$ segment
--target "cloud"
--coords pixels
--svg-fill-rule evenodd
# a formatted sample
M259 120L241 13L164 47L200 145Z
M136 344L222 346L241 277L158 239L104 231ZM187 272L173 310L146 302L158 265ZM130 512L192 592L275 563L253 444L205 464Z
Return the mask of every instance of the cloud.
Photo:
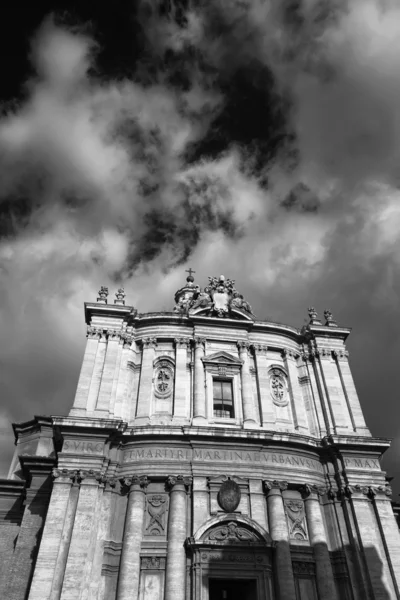
M147 2L141 2L136 13L142 50L132 62L131 77L115 78L102 72L102 49L82 27L68 28L48 17L32 40L31 59L34 73L26 84L24 96L0 118L0 255L2 274L0 288L3 331L9 343L0 350L7 391L5 400L13 419L29 419L33 412L62 413L71 405L84 345L82 301L95 299L99 285L126 285L127 299L142 311L172 309L174 292L180 287L189 259L200 285L211 275L223 273L233 278L259 317L302 325L308 304L332 308L339 321L354 326L352 362L371 424L378 421L382 435L390 435L395 409L390 398L398 377L387 346L399 338L396 313L399 302L399 193L398 189L400 84L399 9L396 3L367 0L324 2L312 0L285 4L271 1L219 1L206 8L202 3L191 3L185 10L177 3L163 13ZM373 357L378 356L385 415L377 407Z

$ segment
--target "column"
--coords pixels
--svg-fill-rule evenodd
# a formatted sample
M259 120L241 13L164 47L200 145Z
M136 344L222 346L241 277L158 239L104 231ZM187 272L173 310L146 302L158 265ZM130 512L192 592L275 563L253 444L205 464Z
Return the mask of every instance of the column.
M257 427L257 424L255 416L255 408L249 364L249 343L241 341L238 344L240 358L243 362L241 370L243 416L244 427L252 428Z
M271 394L269 384L269 369L267 359L267 352L268 348L266 345L254 344L253 347L255 355L257 378L261 404L261 426L270 430L274 430L276 422L276 415Z
M73 406L70 412L70 416L85 416L87 408L88 398L91 381L95 363L95 359L100 335L96 328L88 326L87 331L87 342L79 378L75 397Z
M176 476L169 476L167 482L170 488L170 500L168 526L168 549L166 571L165 600L185 600L186 596L186 556L184 544L187 536L187 506L186 487L191 484L191 477Z
M128 363L131 352L132 335L124 334L120 337L123 343L118 381L117 381L115 405L114 406L114 417L129 421L129 410L127 411L125 406L127 394L127 385L129 370ZM132 402L134 401L132 397Z
M322 348L319 353L320 364L321 368L322 379L326 394L332 413L335 426L335 430L337 434L347 435L352 428L351 420L344 396L342 387L337 367L332 356L332 350L326 348Z
M355 409L359 426L360 426L366 429L366 426L361 408L351 375L350 370L348 369L347 378L347 383L349 386L349 391L352 396L352 401L350 401L350 396L346 388L342 367L344 367L344 371L346 371L346 364L348 366L347 359L345 351L338 351L334 350L333 355L338 373L347 408L353 431L357 431L357 427L354 412L353 414L353 409Z
M396 580L398 576L394 571L392 562L387 559L387 540L382 535L382 524L377 511L375 498L376 492L380 493L380 489L357 485L347 485L345 489L347 496L349 497L359 538L359 542L367 580L369 584L369 598L399 598L398 584ZM393 527L397 526L393 518ZM386 489L382 486L384 495Z
M390 497L392 492L390 486L377 486L379 487L369 488L370 498L371 496L376 518L382 539L391 579L393 580L393 587L398 599L400 596L400 532L396 522L390 500Z
M72 500L71 495L72 484L76 479L77 471L53 469L54 483L41 542L29 595L29 600L47 600L60 598L61 586L58 590L58 596L54 591L58 581L63 579L66 563L66 555L61 551L69 534L69 542L73 524L73 517L75 513L77 494Z
M324 489L319 489L314 486L304 485L300 490L304 499L310 543L313 548L316 565L316 576L318 591L318 596L320 600L337 600L337 593L330 557L324 522L319 499L319 494L323 494L327 491Z
M87 413L90 413L89 416L93 416L92 414L95 410L100 388L106 353L107 345L107 336L106 331L97 328L96 332L99 337L96 350L96 354L94 362L87 401Z
M140 567L140 554L142 538L145 503L145 489L148 484L147 476L135 477L123 479L125 484L130 486L128 504L126 516L120 567L117 592L117 600L137 600L139 591Z
M142 360L140 378L137 410L136 415L135 424L140 425L147 425L150 421L151 409L150 405L152 392L155 351L157 344L156 338L146 338L142 340Z
M249 479L250 503L251 514L251 518L257 522L263 528L268 531L266 508L265 496L263 492L262 485L262 480L258 479Z
M304 402L299 383L298 368L296 362L295 355L293 351L289 349L283 349L283 355L285 364L288 375L289 392L295 429L300 433L309 434L309 430L308 425Z
M196 337L194 341L195 345L194 376L195 380L194 391L194 401L193 424L204 424L206 421L206 408L205 385L204 367L202 359L204 356L205 338Z
M189 408L189 400L187 392L190 388L189 383L189 374L187 368L187 350L190 340L187 338L178 338L174 340L176 349L175 374L174 399L173 412L173 424L185 424L188 422Z
M110 330L107 334L107 346L103 369L102 372L98 397L96 405L96 416L103 416L107 418L110 416L112 390L116 369L120 336L118 331Z
M267 494L267 505L269 525L269 532L272 538L276 542L275 555L275 579L278 589L278 598L284 600L296 600L296 595L288 532L286 517L283 504L282 491L288 488L287 482L271 481L264 481L265 487Z
M45 457L21 455L20 459L21 465L26 477L30 482L30 486L26 491L25 507L16 543L10 570L7 574L8 579L4 598L8 600L19 600L27 596L30 578L34 569L34 564L37 550L38 550L51 492L51 474L55 459Z
M320 352L312 349L309 354L309 359L312 364L313 368L312 370L318 392L318 405L322 408L324 426L328 435L335 432L334 425L331 420L332 414L329 414L329 405L327 408L326 400L322 385L321 378L320 365L318 359L319 353Z
M87 578L87 572L91 565L97 531L99 524L98 514L99 498L99 484L103 478L100 472L88 471L79 471L80 486L79 494L68 553L64 577L62 583L61 600L74 600L81 597L88 583Z

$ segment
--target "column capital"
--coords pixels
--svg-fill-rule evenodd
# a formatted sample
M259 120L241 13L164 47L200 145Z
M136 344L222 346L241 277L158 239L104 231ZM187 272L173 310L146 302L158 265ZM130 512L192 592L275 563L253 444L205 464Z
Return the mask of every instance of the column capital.
M184 490L192 484L193 478L190 476L176 475L178 476L170 475L167 478L167 486L172 492L175 487L178 488L178 486L184 489Z
M195 336L194 341L195 348L199 348L201 347L204 349L206 342L206 338L200 337L196 337Z
M155 348L157 345L157 339L154 337L149 337L145 338L142 338L141 341L143 348Z
M121 478L120 481L122 485L129 488L129 492L136 491L144 491L149 483L149 480L147 476L131 476L129 477Z
M300 355L299 351L295 350L297 349L283 348L281 352L282 352L282 356L285 358L297 359Z
M268 346L263 344L251 344L251 348L253 349L256 354L262 355L266 355L268 350Z
M249 351L250 347L250 343L248 341L242 340L240 340L236 342L240 353L244 353Z
M131 345L133 340L133 336L131 334L127 333L122 333L121 335L121 339L123 342L123 346L124 348L128 347L128 349Z
M327 487L325 486L319 486L311 484L304 484L299 487L299 490L303 498L306 499L312 496L322 496L326 494L327 492Z
M106 480L106 478L104 474L103 474L99 471L95 471L91 469L87 470L80 470L78 474L78 479L81 484L84 481L91 484L96 482L100 484L104 484Z
M100 328L95 327L91 326L87 326L87 335L86 333L87 338L92 339L100 339L101 336L103 332L104 331Z
M176 348L188 348L190 344L190 338L175 338L174 341Z
M343 349L337 350L336 349L331 351L335 359L338 360L345 360L349 357L349 353L348 351Z
M68 483L72 484L72 483L76 482L78 475L78 470L63 469L59 469L55 468L52 471L52 476L55 482L62 483Z
M280 493L288 488L288 481L266 480L264 482L264 486L267 493L273 491L273 490L277 491L281 492Z

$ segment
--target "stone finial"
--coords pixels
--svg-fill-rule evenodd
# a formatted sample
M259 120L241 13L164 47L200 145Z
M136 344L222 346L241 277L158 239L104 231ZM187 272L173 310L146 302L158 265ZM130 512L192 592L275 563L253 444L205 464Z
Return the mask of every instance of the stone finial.
M109 288L105 286L101 286L100 291L99 289L97 301L99 303L107 304L107 298L109 293L108 289Z
M114 301L114 304L119 305L125 305L125 295L124 288L119 288L115 294L116 298Z
M337 327L337 324L333 317L332 313L329 309L325 309L327 310L324 310L325 324L325 326L333 327Z
M321 322L319 319L318 314L315 308L313 307L309 307L308 310L309 317L310 319L310 324L321 324Z

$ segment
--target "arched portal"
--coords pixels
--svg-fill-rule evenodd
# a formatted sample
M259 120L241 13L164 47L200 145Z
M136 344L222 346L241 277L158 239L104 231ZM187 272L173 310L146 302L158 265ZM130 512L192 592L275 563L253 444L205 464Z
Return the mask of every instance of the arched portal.
M268 533L252 520L241 515L233 514L224 514L209 520L201 526L192 538L188 538L186 542L188 553L191 558L192 596L193 600L273 600L272 558L271 553L273 543Z

